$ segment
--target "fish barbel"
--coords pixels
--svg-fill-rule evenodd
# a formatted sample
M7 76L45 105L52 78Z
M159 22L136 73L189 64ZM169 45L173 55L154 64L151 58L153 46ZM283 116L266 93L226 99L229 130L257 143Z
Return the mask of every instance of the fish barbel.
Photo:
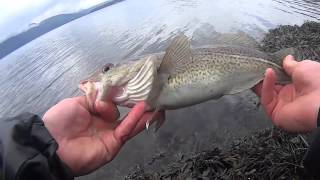
M254 49L237 46L226 46L208 47L191 49L189 39L184 35L180 35L174 39L166 50L164 55L148 55L136 61L120 64L113 67L109 67L99 74L95 81L83 81L79 87L86 93L89 103L94 103L94 101L111 99L116 104L129 107L140 101L145 101L149 107L149 110L160 110L175 109L200 103L212 99L217 99L224 95L235 94L251 88L261 81L264 77L266 69L271 68L275 71L279 82L284 83L291 80L279 65L274 62L277 59L282 59L285 55L292 54L293 50L289 49L272 54L268 54Z

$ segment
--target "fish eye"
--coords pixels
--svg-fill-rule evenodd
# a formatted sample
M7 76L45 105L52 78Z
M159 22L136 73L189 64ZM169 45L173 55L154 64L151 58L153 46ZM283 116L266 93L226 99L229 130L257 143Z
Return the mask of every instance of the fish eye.
M109 64L104 65L102 71L104 73L108 71L113 67L115 66L111 63L107 63Z
M109 66L104 66L102 70L102 72L106 72L111 69L110 68Z

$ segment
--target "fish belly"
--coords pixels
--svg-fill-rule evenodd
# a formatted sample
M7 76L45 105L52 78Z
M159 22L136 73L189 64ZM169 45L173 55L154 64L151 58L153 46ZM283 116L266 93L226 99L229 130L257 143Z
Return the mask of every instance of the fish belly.
M222 77L221 81L217 81L209 83L200 83L182 86L177 88L164 88L161 93L158 99L159 106L165 109L176 109L197 104L213 99L217 99L223 96L223 95L234 94L238 93L251 88L263 79L263 74L254 76L250 75L243 75L241 76L226 77L224 78Z
M158 103L161 108L164 109L176 109L200 103L206 101L210 99L216 99L222 96L223 94L223 87L218 87L218 85L214 86L214 84L210 85L211 84L205 85L197 85L193 84L195 85L188 85L174 89L168 88L164 88L161 93L158 99Z

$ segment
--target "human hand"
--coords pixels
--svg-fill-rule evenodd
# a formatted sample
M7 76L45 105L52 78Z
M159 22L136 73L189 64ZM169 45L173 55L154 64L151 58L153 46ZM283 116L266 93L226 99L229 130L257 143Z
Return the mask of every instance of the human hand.
M140 132L145 129L145 123L151 118L152 112L145 113L145 103L142 102L134 106L127 116L121 121L117 121L119 113L116 107L113 103L100 101L95 104L95 114L90 113L86 97L82 96L63 100L48 110L43 117L44 124L59 145L57 152L58 156L71 168L75 176L84 175L100 167L113 159L127 140L136 135ZM162 116L165 114L159 114L156 116Z
M317 116L320 105L320 63L314 61L306 60L299 62L294 60L293 56L289 55L284 60L283 65L285 70L292 78L292 83L285 85L275 85L276 79L275 73L271 68L266 70L264 81L253 88L257 95L261 97L261 103L267 113L271 118L273 122L277 127L293 132L307 132L316 128L317 124Z

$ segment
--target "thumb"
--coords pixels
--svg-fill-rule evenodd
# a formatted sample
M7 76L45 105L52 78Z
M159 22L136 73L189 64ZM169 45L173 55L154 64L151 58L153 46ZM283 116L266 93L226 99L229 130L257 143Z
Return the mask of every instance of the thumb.
M298 63L294 58L292 55L287 55L289 56L286 56L283 62L283 66L286 72L289 76L292 76L292 74L294 70L298 64Z
M110 101L106 102L102 101L96 101L95 104L95 110L97 114L105 120L110 122L114 122L115 121L119 118L120 114L115 104L114 104Z

